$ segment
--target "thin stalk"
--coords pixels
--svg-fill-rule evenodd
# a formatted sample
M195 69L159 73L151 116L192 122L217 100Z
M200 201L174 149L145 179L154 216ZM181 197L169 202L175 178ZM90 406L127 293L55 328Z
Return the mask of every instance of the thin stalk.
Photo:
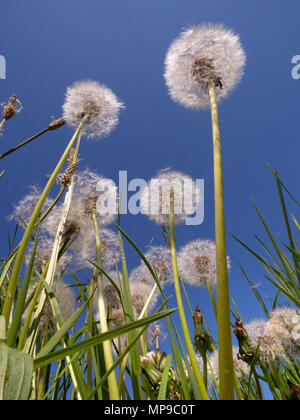
M43 393L45 381L46 370L46 366L44 366L40 368L37 375L38 376L37 393L37 400L43 400ZM44 334L42 342L42 346L43 348L46 344L48 340L48 323L47 323L44 330Z
M47 128L41 131L33 136L22 142L18 145L12 148L6 152L1 155L0 156L0 160L11 154L19 149L23 147L37 138L44 134L50 130L48 126ZM1 126L0 128L1 130Z
M203 381L206 388L207 390L207 376L208 378L207 371L208 373L207 366L207 354L205 353L203 354L202 354L203 370Z
M198 385L199 391L203 400L210 400L205 386L203 380L201 373L194 350L187 323L184 310L180 287L180 283L177 264L176 245L175 240L175 236L174 215L172 211L170 213L170 224L171 248L172 262L174 278L174 283L177 301L178 309L180 317L182 328L191 365Z
M233 364L232 343L230 317L230 299L228 279L227 257L226 250L225 227L224 203L222 157L221 150L221 143L217 103L214 83L209 81L209 91L211 107L212 128L213 134L214 170L215 202L215 228L216 250L217 286L217 310L218 332L219 356L219 366L220 400L234 400L234 385Z
M6 121L6 117L5 119L4 117L0 123L0 131L2 129Z
M8 286L2 313L7 323L7 328L14 297L18 283L18 279L26 250L30 237L36 222L41 212L44 203L56 179L72 148L86 121L85 117L81 122L64 152L59 162L53 172L32 214L20 244L16 257L10 280Z
M108 331L107 319L105 303L104 299L103 286L103 281L102 274L97 271L96 274L97 278L98 298L98 306L100 322L101 329L101 333L104 333ZM94 227L95 232L96 244L97 264L101 267L102 265L101 261L102 257L102 247L97 218L96 211L92 211L92 219ZM113 370L107 379L108 383L110 398L113 400L118 400L120 399L118 387L116 377L115 370ZM103 347L106 370L109 370L114 363L113 358L111 340L106 340L108 341L103 342Z

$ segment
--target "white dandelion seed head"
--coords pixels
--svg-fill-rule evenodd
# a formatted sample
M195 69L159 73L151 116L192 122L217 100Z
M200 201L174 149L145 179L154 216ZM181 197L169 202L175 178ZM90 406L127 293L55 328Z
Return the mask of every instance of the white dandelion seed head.
M54 281L52 287L52 291L58 302L63 318L65 321L69 319L75 311L76 303L75 295L72 287L70 287L60 279ZM39 328L41 330L48 326L49 332L51 333L55 332L56 328L56 324L55 319L52 312L51 306L48 299L47 299L40 319ZM32 293L33 293L36 287L35 283L28 288L27 297L28 299ZM29 305L24 312L22 316L22 320L25 321L29 311L30 305Z
M19 202L19 203L15 205L12 213L8 216L8 220L17 222L23 226L22 220L23 222L28 223L32 214L41 195L41 190L36 186L34 185L29 187L29 193L24 196ZM41 213L43 214L50 206L52 202L51 198L46 198Z
M145 257L152 266L162 286L168 283L172 282L173 278L171 254L169 249L165 246L150 246L148 251L144 255ZM140 265L131 272L130 277L130 281L134 282L137 281L153 286L155 283L155 281L144 261L141 261Z
M255 320L244 326L248 334L251 344L251 346L255 349L259 347L259 351L258 355L261 362L265 367L269 367L271 363L287 359L287 351L284 345L282 338L272 331L266 321L262 320Z
M102 270L109 272L113 270L115 266L118 262L120 258L119 242L118 235L110 229L104 228L100 228L99 231L101 242L101 266ZM88 229L82 236L77 238L76 253L76 260L78 268L82 269L87 268L93 268L94 266L90 261L96 264L96 244L95 233L93 229Z
M95 81L87 80L75 82L72 86L68 87L66 93L65 102L63 106L63 117L68 125L76 129L84 117L87 117L87 121L81 133L88 138L99 138L107 137L110 133L118 124L120 109L124 107L113 92L106 86Z
M216 246L214 242L210 240L198 239L187 244L179 251L177 260L179 272L185 282L193 286L197 286L206 287L208 282L213 286L217 284L216 271ZM228 270L230 267L230 260L227 256L227 260Z
M226 98L242 78L246 59L245 53L241 45L239 37L230 30L221 25L209 24L202 24L204 25L194 26L182 32L177 39L173 41L167 53L165 60L165 78L171 98L175 101L188 108L197 109L206 109L210 107L210 102L207 85L210 80L215 81L217 101Z
M76 216L81 218L90 217L93 210L97 212L99 223L103 226L108 225L114 222L116 218L118 206L117 198L118 196L118 189L113 181L100 175L93 171L87 169L78 173L75 179L74 192L71 207Z
M45 268L51 257L52 252L53 248L53 240L48 237L41 235L38 239L33 269L36 270L41 271ZM57 262L56 271L56 276L59 277L67 268L73 262L74 258L72 254L68 252L64 252ZM25 263L28 265L30 261L34 248L33 242L28 248L27 252L25 256Z
M151 293L152 289L152 287L142 282L130 282L130 287L132 302L134 310L135 315L136 319L141 313ZM159 295L157 291L156 292L152 298L149 306L148 309L150 311L153 309L157 302L158 297Z
M196 206L200 199L200 190L195 181L193 181L191 177L181 172L171 170L165 171L164 170L159 172L157 176L149 181L148 185L141 190L140 203L142 213L147 215L150 219L161 225L168 225L171 209L174 214L174 223L177 224L184 222L187 217L195 212Z
M239 379L246 376L250 374L250 366L242 360L238 358L239 349L235 346L234 345L232 349L233 353L233 363L235 371L236 374L238 379ZM215 350L210 357L210 361L212 369L208 366L209 371L211 376L215 376L218 381L219 377L219 363L218 350Z

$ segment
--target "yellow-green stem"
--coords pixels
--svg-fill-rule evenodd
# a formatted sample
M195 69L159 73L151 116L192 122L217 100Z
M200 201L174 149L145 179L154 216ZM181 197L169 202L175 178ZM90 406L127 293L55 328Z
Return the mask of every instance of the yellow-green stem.
M102 274L97 272L98 303L99 317L100 319L101 333L104 333L108 331L107 319L105 303L104 299L103 286L103 281ZM101 267L102 265L101 261L102 257L102 248L96 211L92 211L92 218L94 226L96 242L97 264ZM111 400L118 400L120 399L118 386L116 378L115 369L107 378L110 396ZM106 340L103 344L104 357L105 361L106 370L109 370L114 363L113 358L112 349L112 345L110 340Z
M190 361L199 389L199 391L203 400L209 400L208 394L204 384L200 369L194 350L185 315L183 303L181 294L179 277L177 263L176 245L175 238L175 234L174 215L172 211L170 213L170 230L172 265L173 267L174 283L176 295L179 314L183 332L184 337Z
M215 204L215 228L216 250L217 286L217 310L218 332L219 366L220 400L234 400L234 381L233 364L232 343L230 317L230 299L228 279L228 272L225 233L224 199L223 186L223 173L222 164L221 143L218 112L214 82L209 82L209 90L211 109L213 140L214 168Z
M6 120L4 117L0 123L0 131L2 129L6 121Z
M52 174L32 214L20 244L16 257L10 280L8 286L2 313L6 321L8 328L8 323L15 293L18 283L18 279L26 250L30 237L36 222L41 212L44 203L56 179L72 148L86 121L86 119L84 118L73 136L69 144L65 150L60 160Z

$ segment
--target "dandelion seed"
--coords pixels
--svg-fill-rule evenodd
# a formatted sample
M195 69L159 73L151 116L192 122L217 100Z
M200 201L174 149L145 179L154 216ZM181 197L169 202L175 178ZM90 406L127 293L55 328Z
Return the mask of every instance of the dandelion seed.
M171 98L177 102L188 108L197 109L206 109L210 107L210 102L208 90L208 83L213 80L216 90L216 94L219 101L228 96L241 79L243 74L246 58L238 36L221 25L205 24L198 26L194 26L182 32L177 39L173 41L167 53L165 61L165 78Z
M217 281L216 274L216 247L214 242L210 240L203 240L200 239L193 241L186 245L179 251L177 260L178 264L178 269L185 282L191 285L196 286L206 287L208 282L213 285L216 285ZM227 256L228 268L230 268L230 260Z
M84 117L87 117L87 121L81 133L88 138L102 138L108 136L113 129L117 126L119 117L120 109L125 108L112 91L104 85L102 85L95 81L86 80L75 83L67 89L65 102L63 106L63 116L67 124L74 128L77 128Z
M191 177L177 171L160 171L158 175L150 180L147 187L141 190L140 202L142 213L146 214L150 219L161 225L168 225L170 212L172 211L174 215L174 220L175 224L183 222L187 217L195 212L197 204L200 198L200 191L196 184Z

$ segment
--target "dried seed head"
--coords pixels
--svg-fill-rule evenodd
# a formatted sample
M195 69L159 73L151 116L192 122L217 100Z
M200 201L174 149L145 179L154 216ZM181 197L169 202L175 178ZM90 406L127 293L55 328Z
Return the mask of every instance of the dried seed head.
M55 130L61 127L65 124L65 122L64 118L58 118L60 119L53 120L50 124L48 128L50 130Z
M9 99L8 103L4 107L2 113L3 118L6 120L7 120L15 116L15 114L21 112L21 111L23 108L21 103L15 94L13 94Z

